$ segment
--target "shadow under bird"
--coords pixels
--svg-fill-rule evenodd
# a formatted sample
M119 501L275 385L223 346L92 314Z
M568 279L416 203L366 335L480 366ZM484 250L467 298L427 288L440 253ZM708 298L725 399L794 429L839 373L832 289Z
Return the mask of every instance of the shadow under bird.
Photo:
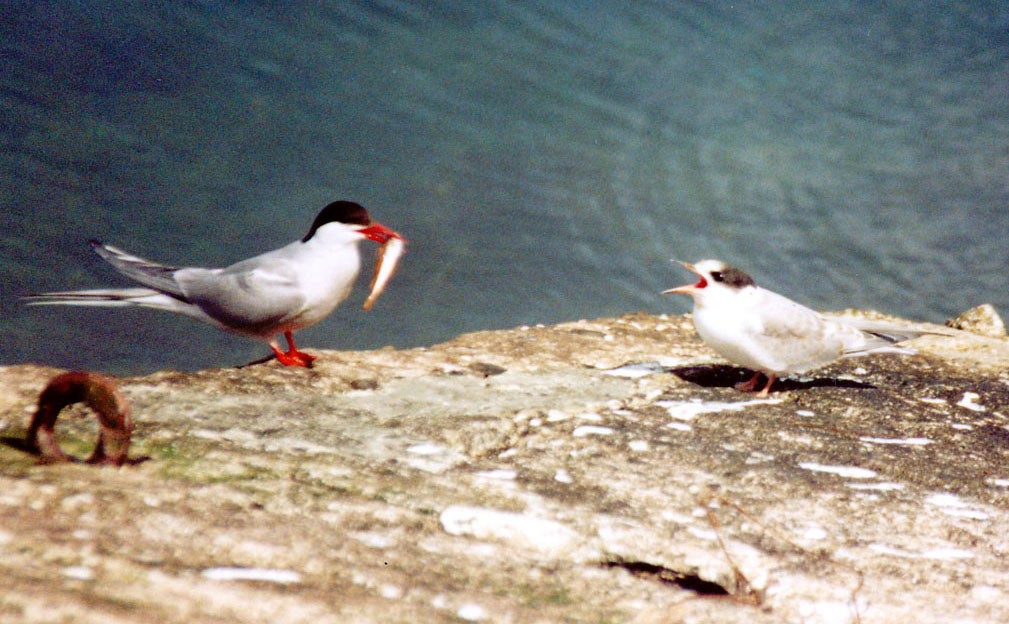
M694 264L678 263L699 276L697 283L666 290L663 294L675 293L689 295L693 300L693 322L698 333L705 343L731 362L755 371L751 380L735 385L738 390L749 392L757 390L760 374L764 373L769 379L758 395L765 398L777 377L809 371L838 359L880 352L914 354L915 350L895 345L922 335L936 333L854 318L828 317L776 293L757 286L747 273L717 260L704 260Z
M304 237L285 246L222 268L174 267L157 264L96 241L90 243L94 251L122 274L142 284L142 288L108 289L42 293L23 298L31 305L126 306L152 308L186 315L233 333L265 340L279 361L283 365L308 367L316 357L297 350L291 333L318 323L349 295L360 268L359 242L367 239L382 244L376 279L381 274L381 283L374 282L366 309L385 286L402 251L405 240L400 234L372 220L365 208L351 201L336 201L323 208ZM277 338L283 332L289 347L286 352L281 350Z

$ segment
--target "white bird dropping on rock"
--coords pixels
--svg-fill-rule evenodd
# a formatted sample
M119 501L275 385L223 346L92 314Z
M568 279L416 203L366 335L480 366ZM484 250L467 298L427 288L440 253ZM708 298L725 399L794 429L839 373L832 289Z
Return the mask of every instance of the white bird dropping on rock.
M570 548L575 538L573 530L558 522L518 513L473 507L453 506L445 509L440 516L440 521L444 530L451 535L467 535L480 539L496 539L530 546L545 552L555 552Z

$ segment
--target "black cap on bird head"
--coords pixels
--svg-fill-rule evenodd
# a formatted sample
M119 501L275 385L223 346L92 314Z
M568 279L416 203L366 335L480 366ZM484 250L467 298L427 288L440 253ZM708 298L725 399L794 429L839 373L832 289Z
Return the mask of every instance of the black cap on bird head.
M349 225L367 226L371 224L371 219L366 209L359 204L350 201L340 200L329 204L322 209L313 222L302 242L307 242L321 226L331 222L338 222Z
M728 286L737 289L755 285L754 280L746 273L741 269L731 266L725 266L725 268L719 271L712 271L710 275L713 281L723 283Z

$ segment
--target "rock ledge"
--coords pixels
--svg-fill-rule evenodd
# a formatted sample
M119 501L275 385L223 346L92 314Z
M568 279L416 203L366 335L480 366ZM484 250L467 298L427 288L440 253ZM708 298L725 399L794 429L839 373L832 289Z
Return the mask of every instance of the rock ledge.
M27 622L541 622L1009 622L1009 340L967 333L917 339L918 356L887 355L839 362L807 379L790 380L764 401L731 389L747 373L727 365L697 340L688 317L633 316L470 334L428 349L322 352L314 370L293 370L270 364L187 374L168 372L120 381L137 423L133 450L153 460L121 470L70 464L43 466L11 444L24 433L39 391L58 370L26 365L0 368L0 496L0 620ZM96 438L94 418L76 419L66 410L57 429L66 450L82 455Z

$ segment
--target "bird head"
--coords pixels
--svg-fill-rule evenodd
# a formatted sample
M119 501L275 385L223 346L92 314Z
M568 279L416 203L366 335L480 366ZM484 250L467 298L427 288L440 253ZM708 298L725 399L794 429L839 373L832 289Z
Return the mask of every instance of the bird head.
M696 298L704 293L706 289L714 288L719 289L724 288L734 290L738 290L755 285L753 279L740 269L728 265L721 261L711 259L700 261L692 265L684 262L675 261L679 264L699 277L696 283L681 286L664 291L663 294L685 294Z

